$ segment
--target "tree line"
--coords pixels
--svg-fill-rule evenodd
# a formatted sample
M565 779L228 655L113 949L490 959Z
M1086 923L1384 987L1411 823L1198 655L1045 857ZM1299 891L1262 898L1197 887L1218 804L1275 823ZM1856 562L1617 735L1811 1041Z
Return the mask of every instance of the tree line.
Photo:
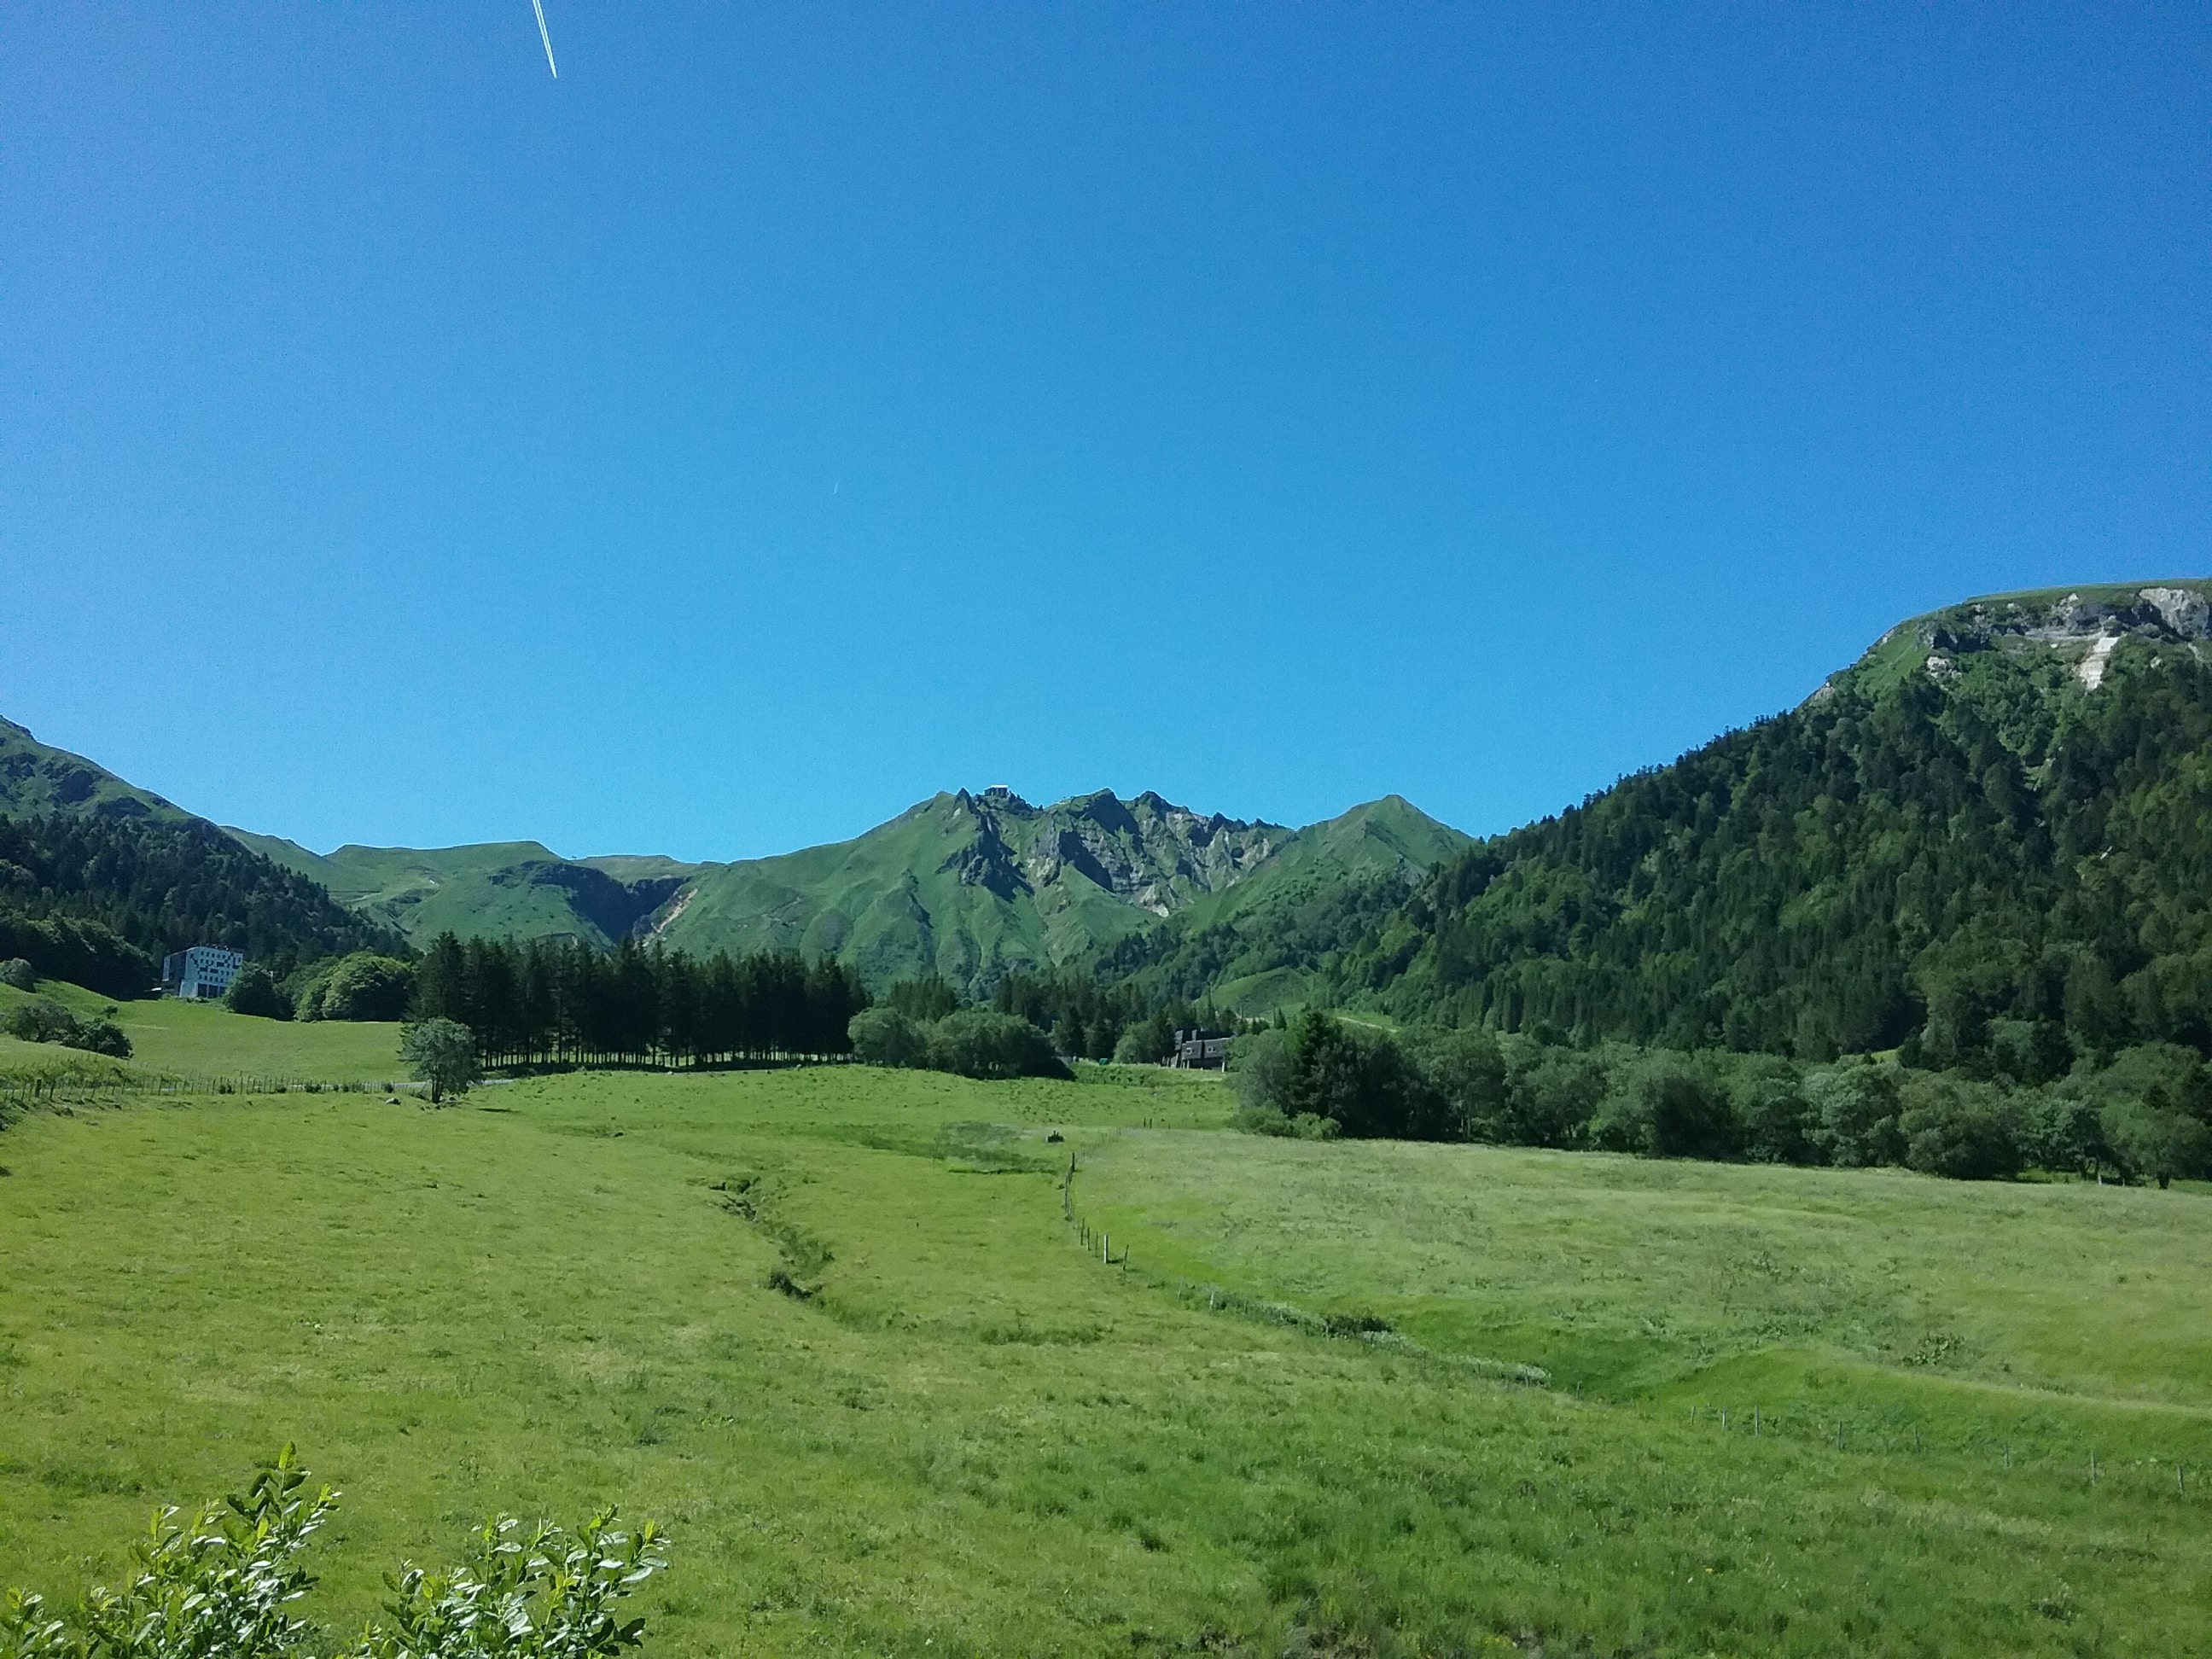
M1227 1033L1241 1029L1244 1022L1202 999L1194 1000L1171 989L1164 991L1146 981L1072 971L1035 973L1015 971L1001 978L992 989L988 1006L998 1013L1021 1018L1048 1035L1054 1050L1063 1056L1123 1063L1154 1063L1170 1056L1176 1030L1200 1029ZM912 1013L902 998L952 995L948 988L935 993L926 989L936 981L922 981L890 988L891 1004Z
M2027 1086L1866 1056L1820 1064L1733 1051L1682 1052L1614 1043L1588 1048L1477 1028L1411 1030L1395 1034L1315 1010L1291 1024L1237 1040L1232 1061L1242 1127L1255 1133L1331 1139L1338 1135L1481 1142L1715 1159L1845 1166L1893 1164L1959 1178L2007 1178L2031 1170L2166 1182L2212 1173L2212 1070L2194 1048L2164 1042L2134 1045L2051 1083Z
M437 937L416 967L411 1012L416 1019L451 1019L472 1032L485 1066L577 1066L657 1063L702 1066L750 1060L842 1057L850 1052L850 1020L870 1005L869 994L855 972L828 958L809 963L794 951L763 951L736 957L722 951L703 959L623 939L611 951L599 951L576 939L462 940L449 931Z

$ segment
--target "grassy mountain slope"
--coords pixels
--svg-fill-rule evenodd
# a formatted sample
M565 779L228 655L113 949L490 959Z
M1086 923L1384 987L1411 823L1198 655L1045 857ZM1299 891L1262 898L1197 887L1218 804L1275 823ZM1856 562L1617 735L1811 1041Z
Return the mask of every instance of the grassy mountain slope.
M1406 1015L1696 1046L1713 1043L1810 1055L1917 1043L1933 1063L2049 1075L2075 1054L2148 1038L2212 1044L2212 583L2188 580L2142 586L2043 592L1973 601L1903 623L1799 708L1622 782L1579 808L1479 844L1445 866L1339 968L1339 988Z
M322 856L288 841L234 830L229 833L244 844L323 884L342 902L421 945L447 929L465 936L530 938L572 934L604 947L629 933L684 884L685 866L659 860L617 858L594 862L568 860L535 842L478 844L437 849L388 848L347 845ZM603 865L638 874L613 874Z
M1255 1014L1309 999L1326 981L1335 955L1350 947L1406 898L1407 889L1438 864L1473 844L1470 837L1427 816L1402 798L1392 794L1300 830L1244 880L1197 901L1186 910L1104 951L1098 965L1109 977L1134 979L1157 991Z
M699 951L795 947L811 955L835 955L873 982L935 971L957 985L978 989L1011 969L1049 968L1077 962L1154 921L1247 878L1293 836L1282 827L1200 816L1147 793L1127 802L1105 791L1039 808L1002 789L937 795L856 840L706 870L671 908L659 933L670 944Z
M40 743L26 727L0 718L0 814L14 817L82 812L117 818L150 817L181 823L191 816L161 797L132 785L81 756Z

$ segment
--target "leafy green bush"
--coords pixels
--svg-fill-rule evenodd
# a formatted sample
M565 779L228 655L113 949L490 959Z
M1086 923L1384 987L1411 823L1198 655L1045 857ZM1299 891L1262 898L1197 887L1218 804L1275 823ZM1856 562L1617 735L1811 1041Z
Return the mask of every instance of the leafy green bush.
M1607 1068L1594 1055L1533 1042L1518 1046L1509 1065L1505 1108L1496 1139L1511 1144L1569 1149L1584 1144L1590 1123L1607 1089Z
M263 1018L286 1019L293 1017L294 1006L267 969L258 963L249 963L240 970L224 995L224 1005L234 1012Z
M2133 1177L2154 1181L2163 1189L2174 1179L2202 1176L2212 1164L2212 1128L2189 1115L2136 1099L2118 1098L2106 1104L2099 1115L2105 1140L2122 1169Z
M134 1050L127 1035L111 1019L103 1017L82 1021L59 1003L46 997L20 1005L9 1014L4 1026L8 1035L27 1042L58 1044L118 1059L129 1058Z
M897 1068L920 1068L927 1066L928 1042L925 1027L893 1005L867 1009L852 1018L848 1029L854 1057L863 1064Z
M1898 1122L1899 1067L1860 1059L1813 1073L1807 1080L1807 1096L1812 1116L1811 1139L1832 1164L1848 1168L1900 1163L1906 1147Z
M130 1059L134 1050L129 1037L114 1021L105 1017L78 1022L75 1036L63 1039L65 1045L116 1059Z
M475 1037L468 1028L447 1018L433 1018L410 1024L403 1030L399 1054L415 1077L428 1083L432 1104L441 1103L447 1096L463 1094L481 1075Z
M1069 1074L1045 1034L1027 1019L979 1007L960 1007L937 1021L918 1021L890 1006L866 1010L850 1018L846 1030L856 1059L872 1065L942 1071L977 1079L1028 1077L1066 1078Z
M1967 1078L1909 1075L1901 1090L1899 1131L1905 1142L1905 1162L1917 1171L1976 1181L2016 1176L2024 1164L2018 1114L2006 1097L1992 1086Z
M1117 1040L1113 1051L1114 1061L1122 1064L1154 1064L1167 1059L1174 1047L1175 1022L1170 1012L1163 1008L1126 1029Z
M1795 1066L1774 1057L1753 1056L1742 1062L1729 1088L1741 1153L1751 1161L1774 1164L1805 1164L1817 1161L1818 1154L1811 1135L1811 1115L1802 1078Z
M148 1537L134 1548L132 1574L121 1589L94 1589L70 1616L51 1612L42 1596L17 1589L0 1602L0 1659L289 1659L313 1654L313 1628L293 1610L313 1582L296 1559L329 1518L337 1498L327 1486L307 1492L308 1475L289 1445L258 1474L248 1492L206 1504L183 1522L174 1507L156 1513ZM591 1659L642 1645L642 1620L620 1621L614 1607L665 1565L661 1534L649 1522L633 1534L616 1530L617 1512L610 1508L571 1534L547 1523L526 1531L512 1518L487 1522L468 1563L437 1574L408 1565L392 1578L391 1626L374 1626L330 1659Z
M1501 1128L1508 1103L1508 1070L1504 1049L1494 1034L1479 1030L1454 1030L1444 1033L1413 1033L1401 1042L1443 1109L1445 1119L1436 1139L1504 1139Z
M293 976L290 987L298 1018L304 1020L396 1021L405 1018L416 980L415 965L398 958L363 951L319 962Z
M42 998L20 1005L9 1012L5 1024L7 1034L20 1040L33 1042L60 1042L75 1035L78 1026L73 1013L52 999Z
M1025 1019L979 1008L957 1010L928 1029L927 1055L930 1068L980 1079L1024 1077L1066 1077L1068 1073L1043 1033Z
M1625 1070L1601 1105L1591 1128L1592 1139L1601 1147L1661 1157L1725 1158L1735 1151L1737 1125L1725 1085L1711 1067L1674 1054L1659 1054Z
M1285 1117L1283 1108L1288 1098L1292 1061L1290 1041L1286 1032L1273 1029L1233 1039L1225 1065L1241 1110Z

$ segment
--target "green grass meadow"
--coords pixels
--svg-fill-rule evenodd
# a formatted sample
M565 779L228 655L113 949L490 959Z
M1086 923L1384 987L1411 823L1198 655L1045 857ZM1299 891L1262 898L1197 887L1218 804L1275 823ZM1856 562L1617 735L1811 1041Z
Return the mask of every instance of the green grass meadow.
M338 1524L318 1543L313 1617L343 1630L373 1612L386 1567L455 1553L489 1510L574 1516L608 1499L671 1526L676 1558L644 1605L654 1653L2197 1654L2212 1643L2212 1203L2203 1192L1948 1183L1892 1174L1729 1168L1460 1147L1276 1142L1231 1133L1218 1079L1096 1067L1068 1085L826 1067L698 1075L605 1073L493 1085L442 1111L355 1093L145 1097L24 1115L0 1144L0 1578L67 1593L115 1568L151 1506L220 1492L287 1439L346 1494Z
M140 1069L195 1080L255 1077L268 1083L377 1084L399 1080L398 1024L319 1020L297 1024L237 1014L215 1003L188 1003L168 998L116 1002L61 981L46 981L32 994L0 985L0 1018L22 1001L51 997L82 1018L109 1014L132 1042L132 1065ZM0 1037L0 1067L40 1054L53 1056L52 1045L28 1045Z

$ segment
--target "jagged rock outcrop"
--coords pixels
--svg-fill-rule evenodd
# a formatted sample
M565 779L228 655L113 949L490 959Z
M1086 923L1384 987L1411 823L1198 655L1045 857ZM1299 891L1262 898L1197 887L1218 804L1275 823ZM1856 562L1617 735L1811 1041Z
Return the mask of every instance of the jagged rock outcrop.
M1818 707L1847 676L1877 686L1914 671L1940 683L1954 683L1969 663L1992 652L2031 659L2040 653L2080 688L2094 692L2104 685L2116 653L2130 642L2212 657L2212 584L2196 578L2160 583L2121 585L2004 595L1977 599L1900 623L1887 631L1860 662L1829 678L1802 707Z
M2130 634L2183 643L2212 638L2212 604L2196 586L2159 585L2130 589L2075 590L2056 599L2041 594L1978 600L1899 626L1917 630L1924 644L1941 653L1986 648L2008 635L2053 646L2093 643L2098 638Z

